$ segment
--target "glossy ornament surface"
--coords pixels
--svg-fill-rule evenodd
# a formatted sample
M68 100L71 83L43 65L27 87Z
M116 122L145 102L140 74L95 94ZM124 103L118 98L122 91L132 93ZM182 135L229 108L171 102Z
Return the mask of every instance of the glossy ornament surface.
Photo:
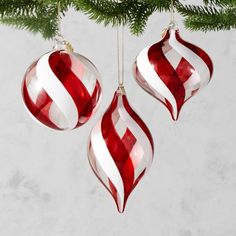
M151 46L145 48L137 57L134 66L134 73L136 80L141 87L165 105L171 113L173 119L177 121L181 109L184 103L203 88L210 82L213 72L213 64L208 54L198 47L185 41L181 38L177 29L169 28L163 39L159 42Z
M22 94L25 105L34 118L42 124L48 127L58 130L71 130L79 127L88 121L96 110L100 102L101 96L101 91L100 76L95 66L86 58L81 55L74 53L70 53L65 50L56 50L45 54L32 64L27 71L23 80Z
M105 113L100 121L92 130L89 141L88 152L89 161L93 170L96 175L112 195L117 205L118 210L121 214L124 211L127 200L130 194L149 168L153 159L154 149L153 140L150 132L146 125L130 106L123 88L119 88L115 93L113 100L107 111Z

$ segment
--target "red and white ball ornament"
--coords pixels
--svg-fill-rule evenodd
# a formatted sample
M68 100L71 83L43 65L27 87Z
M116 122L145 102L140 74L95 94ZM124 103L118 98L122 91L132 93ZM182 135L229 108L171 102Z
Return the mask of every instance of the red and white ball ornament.
M42 56L30 66L25 75L23 80L22 93L25 106L35 119L45 126L58 130L72 130L81 126L88 121L97 109L101 99L101 93L100 74L94 65L85 57L79 54L70 52L66 50L54 50Z
M174 27L169 28L161 41L142 50L136 59L134 66L134 73L136 80L141 87L165 105L171 113L173 119L177 121L181 109L185 102L207 85L210 81L213 73L213 63L207 53L200 48L192 44L185 41L180 37L179 30Z

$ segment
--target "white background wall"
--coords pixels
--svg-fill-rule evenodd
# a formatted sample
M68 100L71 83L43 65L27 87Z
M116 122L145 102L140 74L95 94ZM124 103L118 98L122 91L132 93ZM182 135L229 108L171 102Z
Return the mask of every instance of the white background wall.
M134 191L129 200L126 211L122 216L118 214L114 203L109 194L95 177L87 161L86 148L89 132L110 103L116 86L116 40L115 30L98 25L90 21L84 16L70 11L63 23L64 34L72 43L77 51L91 59L98 67L103 77L104 95L100 110L88 124L81 128L72 132L57 132L43 128L33 121L24 109L21 97L21 81L25 71L32 61L52 48L52 42L45 42L40 35L32 35L27 32L14 30L6 27L0 26L0 45L1 49L0 62L0 107L1 111L0 134L0 236L136 236L236 236L236 88L236 32L203 33L186 31L179 20L182 37L188 41L194 43L203 48L211 55L215 66L214 77L210 85L185 105L182 111L180 119L176 124L172 121L166 108L143 91L135 82L132 75L132 63L137 53L145 46L160 40L160 33L167 24L170 16L155 14L150 21L144 35L139 38L126 34L126 87L130 102L151 129L154 137L156 148L155 160L149 173Z

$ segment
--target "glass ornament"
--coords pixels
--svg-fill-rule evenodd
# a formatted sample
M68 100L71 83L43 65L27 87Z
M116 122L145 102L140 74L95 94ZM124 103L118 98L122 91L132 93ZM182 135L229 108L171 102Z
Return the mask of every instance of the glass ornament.
M183 40L180 36L178 29L170 27L161 41L153 45L147 47L139 53L134 64L134 75L137 82L141 87L165 105L171 113L173 120L177 120L182 107L186 101L187 101L209 83L212 77L213 71L213 64L209 56L200 48Z
M97 125L93 129L89 138L88 153L89 162L95 174L111 194L115 201L119 212L122 213L124 210L129 196L135 187L145 174L151 165L153 159L154 149L152 136L146 125L130 106L125 93L124 88L119 88L115 93L111 104Z
M27 109L34 118L42 124L53 129L60 130L72 130L81 126L88 121L97 109L101 99L101 86L99 73L95 66L86 58L80 54L69 52L65 50L55 50L45 54L31 65L24 76L22 88L22 94L24 103Z

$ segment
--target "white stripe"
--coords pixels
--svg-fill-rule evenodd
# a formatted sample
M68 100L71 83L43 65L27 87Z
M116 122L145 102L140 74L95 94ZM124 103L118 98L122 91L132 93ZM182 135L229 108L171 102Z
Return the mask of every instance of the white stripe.
M205 87L209 82L210 78L210 72L208 67L201 57L200 57L195 53L191 50L179 42L178 41L175 34L176 32L175 30L171 30L170 32L170 36L169 43L173 48L175 50L187 60L194 68L198 73L201 79L201 88Z
M49 108L49 119L58 127L64 130L67 129L67 123L66 119L63 114L57 106L56 103L52 102Z
M157 93L157 91L152 88L143 77L139 71L137 67L137 74L136 72L135 77L138 83L143 89L156 98L157 98L164 103L166 102L164 98Z
M191 97L192 96L192 92L200 88L200 82L201 80L198 73L195 71L194 71L189 79L184 83L185 93L185 101Z
M103 138L101 128L101 120L93 129L91 135L91 145L98 162L117 190L119 197L120 202L118 204L120 211L123 211L124 199L124 187L122 178L114 161L109 152L107 148L107 146Z
M149 139L148 139L146 134L133 118L132 118L126 110L123 104L122 97L123 96L119 96L118 101L118 109L121 119L126 122L124 123L126 124L128 129L130 130L144 150L145 150L145 157L148 161L147 165L147 169L151 166L153 154L152 146L151 145Z
M137 66L142 76L147 82L147 83L151 85L154 90L155 90L162 96L161 100L162 102L164 97L165 98L169 101L172 106L173 110L173 116L176 120L178 115L176 99L168 88L160 78L156 72L153 67L150 63L148 56L149 47L147 47L138 55L137 60Z
M146 167L150 164L145 163L146 161L145 153L144 152L143 147L139 144L138 140L133 147L131 153L130 151L130 156L133 164L135 175L135 181L143 171L144 169L144 167Z
M78 122L78 113L77 108L72 98L68 92L63 85L55 75L51 69L49 65L49 58L51 54L51 52L50 52L41 57L37 64L36 69L36 71L37 77L42 85L43 88L51 98L56 104L60 110L64 115L68 123L68 129L72 129L75 128Z
M36 104L38 96L42 91L43 88L42 87L36 75L35 74L33 78L32 78L28 84L26 84L28 93L32 101ZM26 81L27 83L27 80Z
M171 50L167 51L169 52L163 53L166 58L170 64L173 68L175 71L176 69L180 63L181 62L182 56L174 50L171 47ZM163 52L163 47L162 50Z
M94 153L94 152L93 148L91 144L91 139L90 142L88 144L88 153L89 161L91 165L91 166L94 170L97 175L100 179L105 185L109 190L110 188L110 184L109 179L106 174L103 170L99 163L98 164L97 159Z

